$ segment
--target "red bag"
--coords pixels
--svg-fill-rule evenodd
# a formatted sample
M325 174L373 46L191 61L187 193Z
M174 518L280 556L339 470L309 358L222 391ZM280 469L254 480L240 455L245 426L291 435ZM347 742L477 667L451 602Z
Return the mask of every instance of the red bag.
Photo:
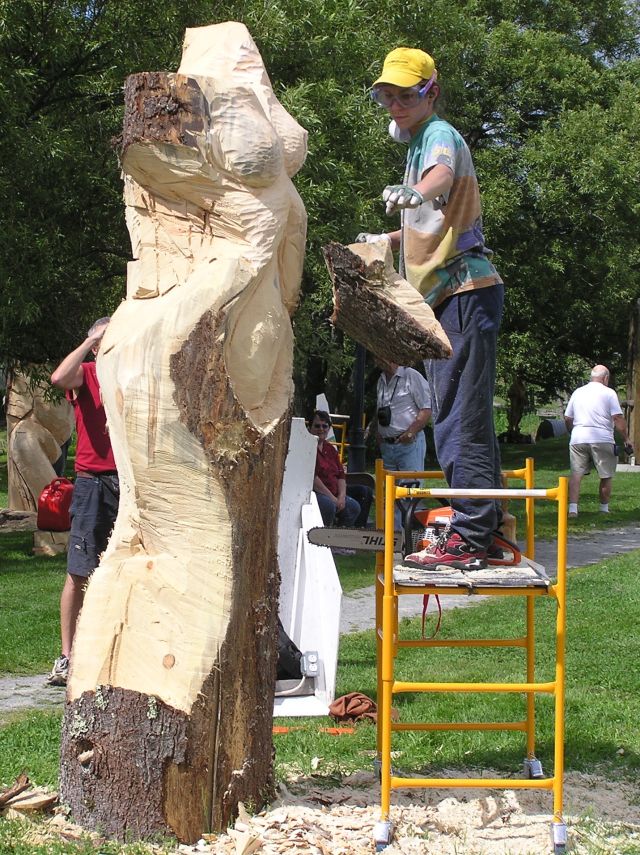
M56 478L43 489L38 501L37 524L38 529L47 531L68 531L71 527L69 512L72 499L73 487L73 482L65 478Z

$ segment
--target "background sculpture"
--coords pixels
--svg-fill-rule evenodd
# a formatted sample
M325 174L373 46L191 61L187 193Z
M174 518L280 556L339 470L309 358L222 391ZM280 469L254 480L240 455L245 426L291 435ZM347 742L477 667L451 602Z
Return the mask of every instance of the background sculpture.
M75 427L72 407L64 398L50 397L51 387L43 382L32 383L25 374L14 370L9 377L6 402L8 449L8 506L11 511L23 511L35 514L42 489L56 477L63 473L67 444ZM34 534L34 553L42 555L53 555L65 551L68 539L68 532L53 532L36 530ZM35 528L35 515L28 528Z
M113 317L99 354L98 369L121 485L120 511L108 549L90 584L75 639L63 730L61 795L79 821L120 837L170 831L191 842L209 827L224 828L241 800L260 805L273 789L271 727L279 578L276 556L277 511L289 431L292 355L291 315L296 307L304 254L306 214L290 179L304 163L307 135L277 102L256 46L243 24L227 23L187 31L178 74L144 73L128 78L122 152L127 220L135 260L129 264L127 297Z
M41 382L32 385L27 377L19 372L13 372L8 385L6 409L7 414L8 456L8 506L13 510L37 511L38 499L43 488L57 475L64 474L58 469L53 469L63 455L63 447L71 437L74 427L73 411L69 403L63 398L47 398L47 391L53 391Z

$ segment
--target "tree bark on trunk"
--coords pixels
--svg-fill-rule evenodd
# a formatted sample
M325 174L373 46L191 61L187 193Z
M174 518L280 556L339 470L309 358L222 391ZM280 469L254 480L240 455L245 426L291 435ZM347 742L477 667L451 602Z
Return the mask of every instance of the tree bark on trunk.
M371 244L358 243L347 246L331 242L324 249L325 260L334 285L334 311L331 322L379 358L402 365L412 366L419 361L430 358L446 358L451 356L451 347L447 337L429 305L425 303L422 295L394 270L392 250L387 240Z
M111 320L98 357L98 373L121 484L119 514L108 547L89 584L74 643L63 728L60 796L78 822L120 838L170 832L191 843L209 829L225 829L241 801L260 807L272 793L272 709L275 677L279 574L276 551L278 505L289 435L293 338L290 319L297 302L304 252L306 214L290 179L305 161L306 134L276 100L257 49L243 24L229 23L188 30L178 74L144 73L128 78L122 152L127 218L135 260L129 264L127 296Z
M625 415L628 423L629 438L634 447L634 452L636 460L640 457L640 299L635 304L631 317L629 331L628 363L627 380L627 406Z

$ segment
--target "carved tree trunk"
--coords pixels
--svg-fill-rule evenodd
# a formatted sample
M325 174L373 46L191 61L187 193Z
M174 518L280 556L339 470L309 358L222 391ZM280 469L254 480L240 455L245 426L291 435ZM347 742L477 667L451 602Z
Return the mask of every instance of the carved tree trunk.
M272 792L272 710L275 673L279 575L276 556L277 513L290 421L292 338L290 316L296 305L303 261L306 216L290 178L304 162L307 136L276 100L258 52L244 25L230 23L188 30L178 74L137 74L127 80L122 156L128 221L135 261L129 264L127 298L115 313L101 346L98 371L121 483L121 508L109 546L90 583L75 639L63 730L61 796L79 822L121 838L169 831L186 841L195 841L205 830L225 828L241 800L260 806Z

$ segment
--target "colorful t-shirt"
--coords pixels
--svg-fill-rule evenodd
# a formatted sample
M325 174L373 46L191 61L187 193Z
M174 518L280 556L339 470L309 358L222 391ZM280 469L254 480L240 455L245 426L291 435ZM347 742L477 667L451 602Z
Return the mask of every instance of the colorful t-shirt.
M75 470L99 473L116 471L115 461L109 437L105 413L96 372L96 362L84 362L82 365L84 378L83 383L78 389L67 391L66 396L74 408L76 424L77 440Z
M404 183L414 187L431 168L439 164L447 165L454 174L453 184L447 196L426 202L414 209L405 209L402 213L401 273L425 297L425 301L434 307L453 294L501 283L501 279L490 260L492 253L485 245L483 232L479 189L470 151L462 136L451 125L434 114L410 140Z

